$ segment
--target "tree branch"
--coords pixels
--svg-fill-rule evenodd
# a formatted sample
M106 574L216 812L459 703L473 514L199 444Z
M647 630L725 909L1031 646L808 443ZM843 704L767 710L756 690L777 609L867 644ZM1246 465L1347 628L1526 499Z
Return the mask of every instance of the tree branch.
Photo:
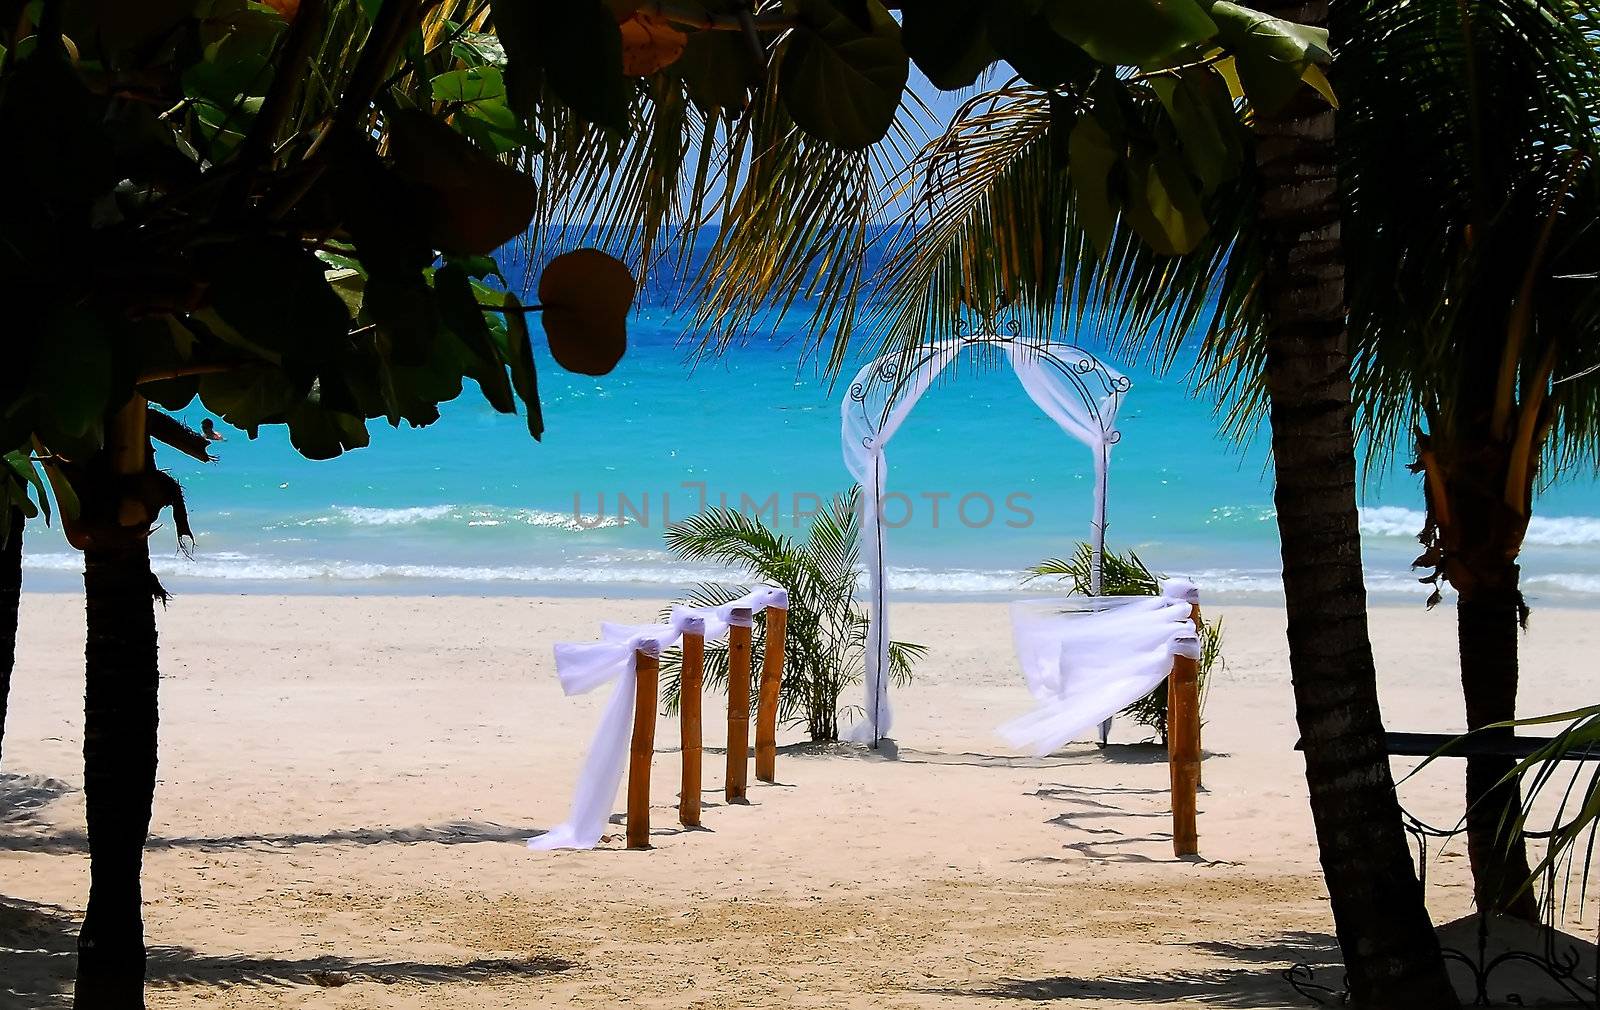
M314 47L319 35L326 0L302 0L289 31L273 81L238 155L240 164L248 171L267 159L272 152L273 140L282 128L292 109L302 81L306 76Z
M203 435L196 432L169 415L151 408L147 408L146 426L149 437L202 462L216 461L208 452L209 440Z

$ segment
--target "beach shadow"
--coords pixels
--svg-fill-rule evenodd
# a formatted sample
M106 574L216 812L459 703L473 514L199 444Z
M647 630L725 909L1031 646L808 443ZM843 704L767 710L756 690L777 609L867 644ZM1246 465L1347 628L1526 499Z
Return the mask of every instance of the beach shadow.
M554 975L577 967L577 963L554 956L479 959L456 963L352 958L333 955L303 958L258 957L246 954L211 954L176 946L151 946L148 952L146 979L150 987L255 987L300 986L338 987L354 984L434 984L454 982L486 982ZM43 1010L70 1006L79 917L63 908L0 896L0 961L6 968L0 987L0 1005L19 1010Z
M1085 859L1106 863L1170 863L1181 862L1208 863L1201 857L1178 857L1170 854L1172 835L1166 831L1143 829L1170 822L1171 815L1168 809L1131 809L1118 801L1129 798L1165 797L1167 790L1116 786L1079 786L1048 784L1026 794L1068 807L1050 817L1044 822L1087 837L1064 843L1062 847ZM1033 856L1015 860L1024 863L1066 863L1076 861L1072 856ZM1122 830L1122 826L1135 827L1134 831Z
M1253 969L1213 969L1150 974L1145 976L1083 978L1064 976L1034 979L1005 978L971 988L934 990L938 995L1024 1002L1045 1003L1061 1000L1102 1001L1111 1006L1137 1006L1189 1002L1208 1007L1231 1008L1278 1008L1302 1002L1297 994L1276 971Z
M1292 964L1337 971L1342 964L1335 937L1321 932L1293 931L1255 943L1200 941L1187 944L1191 948L1235 965L1182 971L1091 978L1063 976L1032 979L1004 978L969 988L936 990L940 995L1042 1003L1059 1000L1100 1001L1113 1006L1135 1006L1185 1002L1210 1007L1262 1010L1306 1003L1283 975Z
M319 833L246 833L224 836L151 836L144 847L148 850L183 849L212 852L240 849L269 849L313 845L362 845L427 843L450 845L522 841L546 833L543 828L511 827L485 822L461 820L437 824L391 828L341 829ZM0 835L0 851L36 852L51 854L88 853L88 840L85 830L73 828L42 834Z

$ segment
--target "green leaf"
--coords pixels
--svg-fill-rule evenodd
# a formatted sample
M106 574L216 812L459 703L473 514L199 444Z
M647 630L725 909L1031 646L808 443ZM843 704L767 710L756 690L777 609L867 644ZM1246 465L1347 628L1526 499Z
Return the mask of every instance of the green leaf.
M347 450L364 447L369 444L369 436L364 419L344 412L326 409L315 403L305 402L296 406L288 417L289 432L291 444L305 458L315 460L335 458Z
M48 496L43 479L28 453L24 451L15 451L4 454L5 464L24 486L32 485L40 508L43 512L47 523L52 519ZM38 510L30 511L26 491L22 490L19 496L21 505L27 505L24 510L32 519Z
M1074 127L1069 138L1070 178L1076 197L1078 219L1096 247L1103 256L1109 249L1115 226L1117 211L1111 200L1108 179L1112 168L1118 163L1119 155L1107 131L1091 113L1084 113Z
M62 308L46 319L44 332L38 335L33 362L32 385L41 401L40 422L47 445L60 449L62 441L89 442L98 446L101 420L112 406L113 355L110 339L100 319L84 307Z
M690 99L703 110L720 109L740 110L746 104L750 89L758 82L755 78L752 54L748 44L740 32L700 31L690 35L683 52L667 71L680 77L685 83Z
M985 27L987 3L982 0L925 0L920 3L906 5L902 11L902 39L905 51L934 85L943 90L954 90L972 85L996 57L988 42Z
M508 84L514 108L524 115L531 114L541 73L551 92L583 119L621 134L627 132L632 89L622 70L622 40L615 16L601 0L524 0L520 3L502 3L493 8L498 36L508 56Z
M539 153L545 148L542 138L524 124L522 119L502 100L482 100L466 106L464 113L453 118L453 126L482 146L498 154L518 150Z
M440 102L470 103L502 98L507 94L501 71L491 66L452 70L433 78L431 87L433 99Z
M541 440L545 429L538 389L536 369L526 317L516 296L509 291L504 294L504 328L496 332L496 338L502 342L502 356L510 365L512 384L525 406L528 430L536 441Z
M381 271L373 273L368 277L363 297L363 311L377 326L386 343L387 357L401 365L417 365L429 360L438 339L440 320L434 293L419 273Z
M778 69L779 96L794 122L806 133L846 150L862 150L884 137L893 122L909 72L909 62L900 44L900 27L877 0L869 0L873 28L866 32L828 0L786 0L784 8L800 20L784 45Z
M993 0L988 5L986 32L988 41L998 55L1029 83L1041 88L1056 88L1068 83L1088 81L1100 66L1081 49L1056 34L1043 11L1041 0Z
M271 353L286 371L307 380L347 336L351 320L347 307L328 282L324 265L313 253L291 239L263 236L230 241L212 253L207 264L211 277L207 296L216 315L252 344Z
M495 410L504 413L515 413L515 405L511 388L504 366L492 341L490 331L468 275L459 263L449 262L434 273L434 284L442 320L457 336L468 352L465 373L478 382L485 398Z
M507 57L505 49L499 38L493 33L474 32L462 32L453 45L452 53L455 57L470 65L487 65L504 68L507 62Z
M1218 26L1196 0L1117 0L1113 3L1105 0L1049 0L1046 10L1051 26L1062 36L1080 47L1095 59L1107 64L1141 66L1158 62L1184 48L1216 37Z
M435 247L451 254L486 254L523 233L532 218L538 200L534 180L493 158L439 120L421 110L405 109L390 115L391 149L397 173L426 192L425 210L428 234Z
M304 398L307 386L295 384L281 369L263 364L246 366L224 372L204 375L200 380L199 391L201 402L209 412L254 437L262 423L278 423L291 408Z
M1166 255L1179 255L1194 250L1209 228L1198 198L1175 152L1163 150L1153 158L1136 152L1124 162L1128 181L1125 214L1130 224L1152 249Z
M196 375L143 383L138 390L149 400L172 412L181 411L193 401L199 391L199 379Z
M1222 0L1211 7L1211 14L1219 27L1219 40L1234 53L1240 82L1252 106L1265 113L1272 113L1283 107L1297 91L1310 66L1332 62L1327 30L1303 26Z
M1204 192L1210 193L1223 183L1237 176L1242 149L1236 132L1241 129L1221 78L1206 69L1195 68L1178 75L1158 75L1149 81L1166 111L1181 144L1185 161L1202 183Z

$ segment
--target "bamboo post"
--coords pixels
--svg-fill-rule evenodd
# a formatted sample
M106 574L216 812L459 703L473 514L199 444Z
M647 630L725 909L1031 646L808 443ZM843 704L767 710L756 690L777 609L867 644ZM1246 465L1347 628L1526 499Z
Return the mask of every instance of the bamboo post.
M682 655L680 685L680 723L682 766L679 813L681 824L686 827L701 826L702 752L702 700L704 657L704 620L696 619L685 627L682 640Z
M649 849L650 821L650 777L654 746L657 698L659 652L653 647L639 648L636 653L636 692L628 785L626 835L627 847L631 849Z
M725 800L730 803L744 801L747 793L751 669L752 665L752 614L750 608L735 608L731 614L728 650L728 709L727 764L725 780Z
M1200 775L1198 661L1185 656L1175 656L1168 684L1168 741L1174 852L1179 858L1198 854L1198 838L1196 821L1197 797ZM1201 621L1199 604L1194 603L1190 614L1198 635Z
M787 609L769 606L766 610L763 660L757 714L755 757L755 773L758 780L769 783L775 782L776 730L782 674L784 665Z

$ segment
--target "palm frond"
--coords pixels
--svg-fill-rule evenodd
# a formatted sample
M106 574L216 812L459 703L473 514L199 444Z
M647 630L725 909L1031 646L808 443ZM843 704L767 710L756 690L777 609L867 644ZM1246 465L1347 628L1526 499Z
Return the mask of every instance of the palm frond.
M783 586L789 593L784 671L779 698L779 718L787 725L804 723L814 740L834 740L838 735L841 693L861 678L865 641L865 618L854 599L860 492L855 486L813 518L807 540L799 541L770 531L756 518L731 509L712 508L669 527L665 539L670 550L684 560L715 560L738 566L746 576ZM680 704L681 651L672 649L662 660L662 692L669 712ZM910 678L913 666L926 654L921 645L891 643L890 674L898 683ZM706 647L705 685L708 690L726 690L728 670L726 647L719 643ZM707 584L698 586L685 602L695 606L716 606L746 593L741 585ZM764 649L768 625L764 614L757 618L752 641L758 653ZM759 664L752 663L752 697L757 695Z

